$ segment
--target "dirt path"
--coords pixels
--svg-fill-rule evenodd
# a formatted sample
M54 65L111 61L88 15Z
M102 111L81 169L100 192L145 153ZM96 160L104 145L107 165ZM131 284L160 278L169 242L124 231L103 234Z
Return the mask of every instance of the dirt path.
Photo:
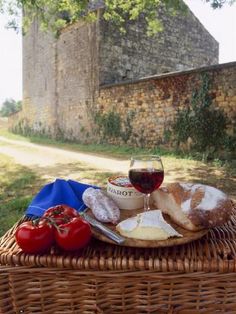
M12 140L0 136L0 153L11 157L17 163L28 167L37 173L40 177L49 181L58 178L80 180L93 182L99 172L100 177L106 182L107 177L113 173L118 174L122 173L127 175L129 164L129 160L119 160L112 158L97 156L90 154L70 151L68 150L45 146L22 141ZM164 183L177 181L188 182L200 182L218 187L228 193L232 199L236 200L236 179L228 176L224 171L197 161L189 160L180 160L169 157L163 157L165 172L165 176Z
M129 163L128 159L124 161L117 160L110 158L106 158L84 153L74 152L62 149L34 144L33 143L11 140L0 136L0 152L13 158L14 158L15 162L26 166L33 167L43 167L52 166L58 164L66 164L82 162L98 169L102 169L106 171L117 172L127 172Z
M22 141L12 140L0 136L0 153L12 158L15 163L28 167L38 174L45 182L49 182L53 181L57 178L70 179L93 184L104 185L107 178L113 174L126 174L129 166L129 160L117 160L110 158L102 157L84 153L70 151L68 150L45 146Z

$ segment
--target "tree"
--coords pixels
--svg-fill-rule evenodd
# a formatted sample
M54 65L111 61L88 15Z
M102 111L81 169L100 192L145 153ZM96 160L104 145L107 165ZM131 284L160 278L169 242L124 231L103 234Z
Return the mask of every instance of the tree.
M8 27L19 29L19 21L18 17L24 7L23 29L27 29L36 16L40 23L42 29L46 30L50 30L56 33L65 26L73 23L79 19L84 19L93 20L97 17L94 9L98 7L104 6L103 16L106 20L111 21L119 26L121 31L125 31L124 25L126 20L137 20L141 15L145 16L148 34L153 34L159 31L162 27L157 15L158 8L163 7L171 14L175 14L178 12L185 12L187 7L182 0L56 0L0 0L0 13L7 13L11 18L9 21ZM233 4L236 0L204 0L205 2L210 4L215 9L220 8L226 4Z
M13 99L6 99L3 103L0 112L0 116L5 117L7 117L14 113L15 113L21 110L22 106L22 102L20 101L16 101Z

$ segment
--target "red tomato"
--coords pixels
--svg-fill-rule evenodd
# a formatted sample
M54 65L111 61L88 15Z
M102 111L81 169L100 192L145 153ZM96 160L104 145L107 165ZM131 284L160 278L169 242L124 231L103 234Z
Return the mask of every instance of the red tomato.
M38 253L42 253L50 249L50 248L54 242L54 233L53 229L49 224L40 222L39 224L35 224L35 223L31 221L27 221L27 222L22 223L17 229L15 233L15 238L17 243L22 250L26 253L34 254Z
M78 213L75 209L63 204L64 205L58 205L51 207L45 211L43 217L47 217L52 218L57 225L65 224L65 223L69 222L72 218L77 217L78 217Z
M91 230L90 226L86 221L79 217L75 218L74 218L69 222L65 224L60 225L59 229L60 230L56 229L55 234L55 238L57 243L62 249L70 251L77 250L82 248L88 244L91 238Z

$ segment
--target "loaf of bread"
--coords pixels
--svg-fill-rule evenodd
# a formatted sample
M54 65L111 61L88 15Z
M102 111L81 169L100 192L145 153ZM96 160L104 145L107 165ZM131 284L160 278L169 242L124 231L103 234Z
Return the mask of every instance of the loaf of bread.
M200 230L206 228L210 228L222 225L229 220L233 207L231 202L225 193L211 186L201 184L179 183L172 183L153 192L152 197L153 204L156 208L161 209L163 213L168 214L174 222L185 229L192 231Z

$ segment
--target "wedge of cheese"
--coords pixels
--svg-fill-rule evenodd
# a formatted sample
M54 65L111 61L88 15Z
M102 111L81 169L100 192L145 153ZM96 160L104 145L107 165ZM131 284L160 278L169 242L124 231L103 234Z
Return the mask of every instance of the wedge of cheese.
M131 238L143 240L165 240L171 237L182 237L182 235L178 233L175 229L164 220L161 210L153 210L144 212L135 216L122 221L116 226L117 231L122 235L126 237Z

